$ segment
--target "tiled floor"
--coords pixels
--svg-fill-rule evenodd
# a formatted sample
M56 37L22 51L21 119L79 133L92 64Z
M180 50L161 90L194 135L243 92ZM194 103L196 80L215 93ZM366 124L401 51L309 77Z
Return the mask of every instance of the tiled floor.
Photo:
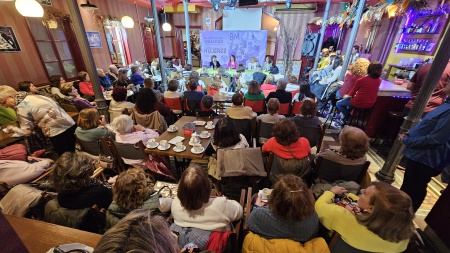
M416 213L416 217L417 223L420 228L423 223L423 220L426 216L440 195L440 191L444 189L446 185L440 182L439 177L433 178L428 187L427 196L422 205ZM381 157L376 154L376 151L371 148L367 155L368 159L371 163L368 170L372 181L376 181L375 173L379 171L383 167L384 161ZM339 130L330 129L326 131L324 141L329 148L338 149L340 147L337 135ZM399 189L403 181L404 170L397 169L395 173L395 181L391 184Z

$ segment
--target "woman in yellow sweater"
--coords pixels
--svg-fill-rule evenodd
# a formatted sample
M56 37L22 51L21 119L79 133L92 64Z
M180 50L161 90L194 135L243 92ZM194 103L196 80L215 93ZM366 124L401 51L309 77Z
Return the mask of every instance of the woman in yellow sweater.
M410 238L412 236L414 229L413 221L414 215L411 204L411 200L408 195L396 188L388 184L380 182L374 182L372 186L362 190L359 198L351 194L347 194L350 198L357 201L357 205L344 207L334 203L335 195L340 195L344 194L348 191L340 186L335 186L321 196L315 203L315 209L318 214L320 222L328 229L336 231L340 234L342 239L349 245L357 249L370 252L383 252L387 253L402 252L406 249Z

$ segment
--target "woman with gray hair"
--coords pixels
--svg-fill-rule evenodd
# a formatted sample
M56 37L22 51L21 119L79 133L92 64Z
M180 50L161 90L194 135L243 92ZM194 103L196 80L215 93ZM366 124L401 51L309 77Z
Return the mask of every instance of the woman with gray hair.
M99 180L91 177L95 169L92 157L85 152L66 152L60 156L54 165L54 168L50 175L50 180L53 184L56 191L58 193L57 198L58 202L61 207L72 209L82 209L91 207L95 204L100 208L108 208L112 201L112 191L110 185L102 182Z
M18 92L10 86L4 85L0 85L0 105L6 107L15 108L20 127L8 127L7 130L23 135L31 135L36 128L40 128L45 136L49 138L53 145L55 151L60 155L67 151L75 151L75 138L74 134L76 127L74 120L61 108L57 105L55 101L44 96L31 94L24 92Z
M278 80L277 85L277 90L274 92L269 93L269 94L266 98L266 103L272 98L277 98L281 104L290 103L292 99L292 93L286 91L287 82L285 78L282 78Z
M332 149L327 149L320 152L316 155L316 160L320 156L328 160L345 165L361 165L365 163L367 159L366 154L369 149L369 139L365 133L365 132L358 128L349 126L345 126L341 131L339 135L339 141L342 147L338 150Z

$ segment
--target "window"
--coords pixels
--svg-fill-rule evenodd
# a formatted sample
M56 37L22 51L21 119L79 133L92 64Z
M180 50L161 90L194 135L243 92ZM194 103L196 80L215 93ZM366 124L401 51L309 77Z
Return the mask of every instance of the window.
M53 20L47 23L39 19L30 18L26 18L29 28L44 66L49 77L55 75L60 75L64 77L64 79L68 80L76 78L78 71L76 61L73 56L72 48L67 39L65 31L63 30L63 26L60 20Z

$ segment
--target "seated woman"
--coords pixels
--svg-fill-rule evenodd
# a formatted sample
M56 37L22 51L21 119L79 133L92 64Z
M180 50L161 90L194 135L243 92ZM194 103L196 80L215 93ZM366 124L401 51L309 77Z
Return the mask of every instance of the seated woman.
M179 84L178 80L170 80L168 84L168 90L164 92L164 98L179 98L183 96L183 93L177 91L179 88ZM182 112L182 110L173 110L173 113L176 114L181 114Z
M127 215L132 211L136 209L146 209L153 213L158 207L159 194L152 195L152 190L148 185L149 180L142 169L136 168L131 168L120 173L113 186L113 201L108 208L106 228L109 228L113 226L121 219Z
M139 86L141 87L144 83L144 79L142 71L138 65L134 65L132 66L131 67L131 73L130 80L135 86Z
M198 85L200 85L202 88L202 90L206 90L206 86L204 82L201 79L200 81L200 76L198 72L196 71L192 71L189 75L189 80L187 84L186 85L186 91L190 89L188 87L190 82L193 81Z
M171 120L171 110L164 104L158 101L157 97L155 93L152 89L144 88L139 91L136 98L136 102L135 106L133 110L134 118L135 116L137 122L144 126L148 126L152 123L144 116L157 111L163 116L166 122L170 124Z
M252 111L252 108L247 106L243 106L243 96L239 93L235 93L232 97L232 102L233 104L231 108L227 108L226 111L226 115L231 118L234 119L251 119L256 117L256 113Z
M308 139L311 146L317 146L319 141L320 141L321 131L322 122L320 120L316 115L317 109L316 104L311 98L306 98L303 102L300 108L301 114L291 118L291 120L295 123L300 134L304 137Z
M142 140L145 146L149 139L155 138L155 139L159 137L159 135L156 131L149 129L143 127L139 125L133 125L133 121L130 116L126 115L120 115L115 118L111 125L114 130L116 134L116 141L119 143L125 143L134 144ZM138 164L142 164L143 161L139 160L132 160L124 158L124 162L129 165Z
M78 90L73 87L72 83L65 83L60 86L60 90L62 94L67 98L62 100L61 99L61 103L69 102L70 105L70 99L75 105L79 112L80 111L84 109L91 108L97 108L97 107L94 102L90 102L79 95Z
M371 108L375 103L377 99L379 87L381 83L381 76L383 69L383 65L378 62L372 62L368 67L367 74L368 75L364 77L357 80L352 90L347 94L343 96L343 99L336 103L337 107L346 119L348 117L353 107L358 108Z
M222 80L222 78L221 74L215 74L211 83L207 90L208 95L215 96L213 95L220 91L226 92L227 87L225 83Z
M280 104L277 98L272 98L268 101L267 108L268 114L263 114L258 116L257 119L258 120L262 121L260 122L270 123L274 124L281 120L285 118L285 116L283 115L279 115L278 113L280 105Z
M309 84L312 84L326 76L327 76L331 73L332 69L332 62L337 56L337 54L333 52L334 53L330 53L328 63L325 67L319 70L311 70L309 74Z
M311 90L315 95L318 99L321 99L323 93L328 85L338 80L340 74L342 69L342 65L343 59L339 56L337 56L332 62L332 70L331 72L328 76L324 77L311 85Z
M210 68L214 69L218 69L221 65L217 59L217 56L216 55L212 55L211 57L211 61L209 65Z
M92 101L93 101L95 95L94 93L92 84L88 73L84 71L82 71L78 73L77 77L78 77L80 81L79 86L80 91L87 100ZM103 86L100 86L102 92L104 92L104 90Z
M128 90L133 88L134 86L134 85L127 76L127 69L120 69L118 73L118 77L117 86L120 86L126 88Z
M273 60L272 56L266 56L265 61L263 64L262 69L263 67L263 71L269 71L270 69L273 65Z
M291 74L288 78L288 84L294 85L298 85L298 80L296 76L292 75Z
M38 90L37 88L32 82L28 81L23 81L18 83L18 90L21 91L28 92L26 93L40 95L48 97L54 100L56 100L52 95L48 93L43 90Z
M145 78L144 81L144 88L148 88L152 90L155 94L156 95L159 102L162 102L163 98L163 94L162 93L159 89L155 89L154 83L152 79L153 78Z
M250 62L247 63L247 69L253 71L255 71L258 64L257 59L255 56L253 56L250 58Z
M160 216L151 216L151 212L148 210L135 210L121 220L104 234L93 251L96 253L109 253L113 252L117 253L136 252L169 253L178 253L180 250L174 237L171 233L166 220Z
M183 76L182 72L176 71L175 72L171 72L170 82L171 80L175 80L178 81L179 86L178 87L178 92L182 92L186 91L186 81Z
M324 150L320 152L316 155L316 161L319 156L331 161L345 165L359 165L364 164L367 160L366 154L369 149L369 139L363 130L358 128L349 126L345 126L341 131L339 135L339 141L341 146L339 150L329 149Z
M266 98L266 103L269 99L273 98L277 98L278 99L280 103L286 104L287 103L291 103L292 99L292 93L286 91L287 82L286 79L282 78L278 80L277 85L277 90L274 92L270 92L268 96Z
M170 230L180 233L179 245L183 246L190 242L189 238L196 238L194 242L201 250L205 247L210 235L212 231L224 232L230 230L230 223L241 218L243 214L243 210L239 203L233 200L229 200L224 197L218 197L210 198L212 185L205 170L200 165L192 165L183 172L180 180L176 198L172 201L171 211L174 221Z
M264 90L276 90L277 87L278 86L274 85L275 81L275 78L273 74L268 74L264 82L265 83L261 85L261 89Z
M218 115L212 108L214 102L214 98L210 95L207 95L203 97L201 101L201 108L198 112L199 117L211 117L218 116Z
M365 76L367 73L368 66L370 65L370 61L368 59L364 58L360 58L356 60L352 66L351 70L347 71L343 81L342 87L337 91L336 95L336 99L341 99L350 92L353 88L357 80Z
M108 75L107 76L103 69L99 68L97 68L97 72L100 84L105 90L109 90L113 89L113 84L111 80Z
M14 144L1 149L0 150L0 175L1 181L5 182L7 185L12 186L18 184L28 183L30 181L36 178L42 174L53 164L53 160L45 158L39 158L32 155L27 157L27 149L24 145L20 144Z
M238 65L238 63L237 63L235 55L231 55L230 58L229 63L228 61L227 68L230 69L237 69Z
M248 148L249 145L244 135L237 132L233 124L228 117L224 117L219 120L216 124L216 130L212 139L210 146L206 149L205 154L210 156L208 172L211 176L219 180L221 180L217 173L216 167L217 161L215 155L214 155L218 148L223 149L233 149Z
M131 113L135 105L133 103L129 102L126 101L127 97L127 89L119 85L113 88L112 96L112 99L109 106L110 120L111 123L114 119L114 118L122 114L122 113L125 109L129 112L127 114Z
M366 189L362 189L359 198L351 194L347 195L352 199L358 203L356 204L349 203L346 208L333 202L336 195L343 195L348 191L340 186L333 186L329 191L325 191L323 195L316 201L315 208L321 222L328 230L333 230L339 233L343 241L353 248L369 252L403 252L407 247L409 241L415 229L413 223L414 213L412 209L411 199L407 194L396 188L388 184L381 182L374 182Z
M283 119L276 123L273 129L273 137L268 140L262 147L262 152L265 153L273 152L279 159L283 159L284 163L278 162L277 165L277 169L272 169L270 177L273 183L277 181L282 174L293 174L302 177L309 175L310 171L310 165L308 156L311 150L309 142L305 137L301 137L294 122L287 119ZM285 160L293 160L290 162Z
M195 115L195 111L196 111L200 108L200 104L201 100L205 95L202 91L197 91L198 81L198 80L194 78L189 81L188 86L189 86L189 90L185 91L183 95L184 99L187 100L188 110L193 112ZM193 72L192 71L191 76Z
M85 109L80 112L77 124L79 124L75 132L76 135L80 140L89 142L94 141L99 141L104 136L106 140L110 136L115 140L115 133L109 130L106 125L106 117L103 115L99 115L99 114L96 108L88 108L90 109Z
M99 209L103 208L107 209L112 201L112 193L110 185L102 182L98 179L90 178L95 169L92 157L83 152L67 152L62 154L56 162L53 170L50 174L50 180L58 194L57 197L58 202L61 207L72 209L82 209L92 207L95 203Z
M250 82L249 85L247 93L245 93L244 98L251 101L255 101L264 100L265 98L265 96L261 89L261 88L258 82L253 80L253 81Z
M53 95L60 98L64 98L65 96L60 91L60 85L64 84L65 82L64 78L60 75L54 75L50 77L50 83L51 91L52 95Z
M299 88L299 92L296 94L295 95L292 101L293 102L303 102L306 98L310 98L315 101L316 100L316 96L310 91L310 85L306 84L301 84Z
M248 88L247 81L245 78L245 69L244 65L240 64L239 64L234 77L234 82L235 84L234 91L238 92L245 88L245 90ZM232 88L233 90L233 87Z
M250 231L257 234L267 239L289 239L303 243L315 237L316 237L319 227L319 221L318 216L314 209L314 199L308 187L301 178L293 175L284 175L274 186L267 203L263 202L260 194L257 195L254 207L247 220Z

